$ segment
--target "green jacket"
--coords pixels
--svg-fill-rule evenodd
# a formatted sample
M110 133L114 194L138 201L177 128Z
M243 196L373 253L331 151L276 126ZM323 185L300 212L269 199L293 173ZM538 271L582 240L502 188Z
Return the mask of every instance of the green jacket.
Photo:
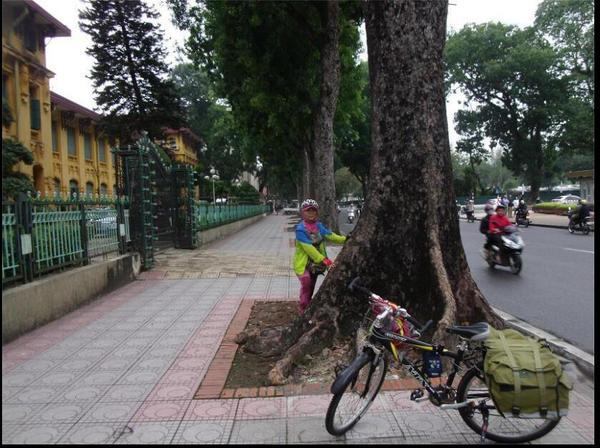
M295 253L293 262L294 270L297 275L302 275L305 271L309 258L316 264L321 263L327 256L325 239L335 243L343 244L346 240L346 236L336 234L319 222L317 222L318 233L311 235L306 228L302 220L296 227Z

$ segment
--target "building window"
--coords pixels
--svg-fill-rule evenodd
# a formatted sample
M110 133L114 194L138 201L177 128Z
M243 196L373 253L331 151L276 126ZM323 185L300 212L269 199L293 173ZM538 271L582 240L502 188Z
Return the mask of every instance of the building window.
M75 135L75 129L72 127L68 127L66 128L67 136L67 140L68 154L72 156L77 156L76 142Z
M55 197L60 198L61 194L61 187L60 180L57 178L55 178L54 181L54 193Z
M34 86L30 86L29 92L30 98L30 125L31 129L36 130L41 130L41 118L40 101L38 98L38 88Z
M85 159L88 160L92 160L92 151L91 138L90 134L86 133L85 132L83 136L84 138L84 149Z
M100 187L100 194L104 196L106 196L108 193L107 189L107 185L103 183L102 183Z
M106 152L105 143L103 139L98 139L98 160L101 162L106 162Z
M78 182L75 180L71 180L69 183L69 192L71 197L78 197L79 195Z
M23 39L25 48L34 53L37 49L37 35L33 21L28 21L24 24L23 33Z
M93 195L94 187L92 182L87 182L86 185L86 195L90 197Z
M57 153L59 152L58 139L57 132L58 132L57 128L57 124L56 122L52 122L52 150Z

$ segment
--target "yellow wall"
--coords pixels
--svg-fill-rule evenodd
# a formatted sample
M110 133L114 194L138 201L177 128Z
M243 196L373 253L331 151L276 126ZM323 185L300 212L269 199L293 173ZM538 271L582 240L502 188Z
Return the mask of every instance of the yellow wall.
M95 123L80 127L82 116L78 113L71 123L75 129L77 156L69 156L67 150L67 137L60 113L60 106L51 111L49 79L55 75L45 67L45 59L44 38L38 34L37 43L37 51L33 52L25 48L23 34L15 31L14 23L17 19L13 8L3 7L10 2L3 2L2 26L2 57L3 93L7 98L14 120L10 126L2 129L2 138L13 138L19 141L33 153L34 165L18 164L15 169L30 176L36 190L40 191L42 195L55 193L55 179L59 180L62 195L69 192L69 181L77 180L80 192L85 193L87 182L92 182L95 194L98 194L100 185L106 184L108 194L112 194L115 181L115 173L108 141L104 136L106 156L106 162L99 162L98 157L98 146ZM40 100L40 130L31 129L31 98ZM92 160L84 160L83 131L89 132L92 139ZM52 147L52 123L56 125L58 149Z

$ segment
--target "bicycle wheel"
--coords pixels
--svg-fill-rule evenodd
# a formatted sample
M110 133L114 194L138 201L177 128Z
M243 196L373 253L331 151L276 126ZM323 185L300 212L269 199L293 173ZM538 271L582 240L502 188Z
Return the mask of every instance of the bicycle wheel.
M326 428L329 433L333 435L342 435L352 428L366 412L376 397L383 383L387 368L387 361L383 355L378 358L372 358L360 367L358 367L352 376L353 379L346 385L342 391L334 395L329 405L326 416Z
M528 442L546 435L559 423L560 417L553 419L534 419L513 417L506 413L504 418L495 407L486 384L482 367L478 366L467 371L458 386L457 393L457 402L462 402L468 400L484 400L489 411L488 427L485 438L502 443L519 443ZM480 410L476 408L465 407L458 410L465 423L476 433L481 434L483 420Z

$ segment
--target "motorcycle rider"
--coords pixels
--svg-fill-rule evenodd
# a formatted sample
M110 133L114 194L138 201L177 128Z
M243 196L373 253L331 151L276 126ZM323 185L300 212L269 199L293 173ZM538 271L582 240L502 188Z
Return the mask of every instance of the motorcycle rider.
M474 212L474 201L472 200L468 200L465 206L465 211L468 219Z
M571 217L573 224L577 225L583 222L585 218L590 215L590 208L587 204L587 202L585 199L581 199L578 201L578 205L575 211Z
M486 214L481 220L480 225L480 232L486 236L486 241L484 245L484 250L486 254L491 247L489 232L489 220L491 216L492 216L494 212L492 204L491 205L489 202L484 205L484 210Z
M491 244L497 246L501 251L502 247L502 241L501 236L505 228L512 225L512 224L506 215L506 208L504 204L501 203L496 206L496 214L490 217L489 222L489 239Z
M526 218L528 210L527 205L526 205L524 200L520 199L518 207L516 211L516 221L519 217Z

